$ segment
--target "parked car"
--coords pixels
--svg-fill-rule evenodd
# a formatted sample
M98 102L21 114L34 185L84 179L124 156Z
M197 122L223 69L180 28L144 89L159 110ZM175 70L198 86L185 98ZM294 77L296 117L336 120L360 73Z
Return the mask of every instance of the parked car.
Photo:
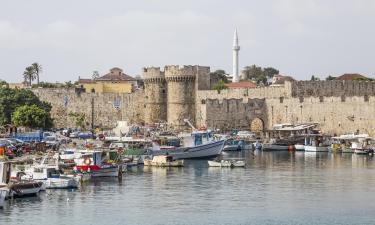
M70 138L78 138L78 136L79 132L71 132L69 135Z
M91 132L81 132L78 134L78 138L81 139L96 139L96 136Z
M48 148L57 149L59 145L59 141L58 141L56 136L47 136L47 138L46 136L44 140L46 144L46 145Z

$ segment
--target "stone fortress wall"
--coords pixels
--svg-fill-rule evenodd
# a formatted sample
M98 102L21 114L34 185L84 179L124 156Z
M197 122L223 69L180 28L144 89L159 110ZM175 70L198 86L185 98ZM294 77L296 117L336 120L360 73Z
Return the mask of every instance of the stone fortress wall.
M47 88L41 89L33 89L33 92L43 101L49 102L52 106L52 115L56 128L76 127L75 118L71 114L77 113L85 115L85 128L91 128L93 120L94 124L94 127L112 128L116 126L116 121L126 120L132 123L141 123L144 119L144 102L143 104L144 94L142 90L137 91L131 94L99 93L85 93L79 89L65 89L59 88L57 89Z
M274 87L268 87L252 89L244 89L224 90L219 93L216 91L198 91L196 102L196 122L198 126L207 126L227 130L237 128L250 129L261 120L264 129L271 129L275 124L284 123L299 123L314 122L319 123L323 132L331 134L343 134L357 131L375 136L375 82L363 81L301 81L299 82L286 82L284 86ZM260 99L264 99L264 104L259 104Z
M163 71L158 67L143 68L143 76L145 83L144 90L139 90L131 94L116 94L82 93L73 89L35 89L34 92L43 100L51 103L53 107L52 112L57 127L75 127L74 119L68 114L73 113L85 113L87 125L91 127L92 109L94 107L94 125L108 127L113 127L118 120L126 120L130 123L145 123L166 122L170 125L180 127L184 125L183 119L187 118L198 127L203 126L225 130L236 129L271 129L275 124L284 123L295 123L314 122L319 123L322 131L331 134L341 134L358 131L375 136L375 82L365 81L309 81L287 82L281 86L256 88L252 89L229 89L223 90L219 93L212 89L209 67L195 66L165 66ZM64 99L68 99L66 105Z

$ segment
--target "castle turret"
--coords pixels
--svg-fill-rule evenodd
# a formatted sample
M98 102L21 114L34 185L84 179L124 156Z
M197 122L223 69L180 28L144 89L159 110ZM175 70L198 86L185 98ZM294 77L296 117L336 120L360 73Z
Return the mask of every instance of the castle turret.
M195 108L195 81L198 68L197 66L185 66L180 68L179 66L165 66L165 78L167 82L168 92L167 117L168 124L169 124L175 127L183 126L185 124L184 119L194 120Z
M167 86L163 71L161 71L159 67L150 67L143 69L143 76L145 87L145 123L147 124L161 122L167 122Z

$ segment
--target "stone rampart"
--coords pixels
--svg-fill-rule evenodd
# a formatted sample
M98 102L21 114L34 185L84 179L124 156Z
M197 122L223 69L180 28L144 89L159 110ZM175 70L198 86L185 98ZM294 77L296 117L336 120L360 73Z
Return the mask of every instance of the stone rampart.
M82 93L73 89L54 89L45 88L41 89L33 89L33 92L43 101L49 102L52 106L52 115L56 128L71 127L76 127L75 120L73 114L77 113L85 115L85 128L91 128L93 120L95 126L107 128L111 128L115 126L117 121L126 120L132 123L139 123L143 122L144 114L144 107L143 100L144 94L142 90L137 91L131 94L99 93Z

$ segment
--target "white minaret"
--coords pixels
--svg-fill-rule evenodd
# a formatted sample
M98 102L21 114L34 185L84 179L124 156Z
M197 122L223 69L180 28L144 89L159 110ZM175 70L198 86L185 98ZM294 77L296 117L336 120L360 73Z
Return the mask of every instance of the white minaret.
M237 29L235 29L233 43L233 77L232 82L238 82L240 81L239 74L239 53L240 47L238 41Z

